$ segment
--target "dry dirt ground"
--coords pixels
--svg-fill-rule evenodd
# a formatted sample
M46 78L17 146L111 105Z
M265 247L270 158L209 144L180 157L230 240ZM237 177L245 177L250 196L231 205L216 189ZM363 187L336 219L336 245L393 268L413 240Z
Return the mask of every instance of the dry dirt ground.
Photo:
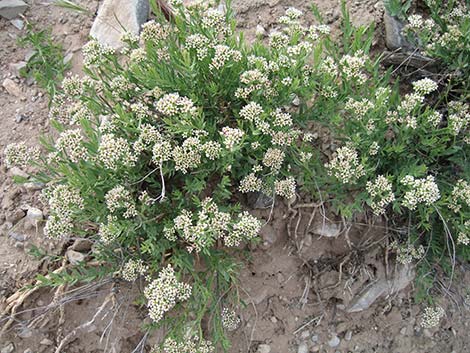
M434 295L437 303L447 312L439 327L431 330L420 328L419 322L423 307L412 300L413 286L409 270L403 278L402 272L388 261L388 253L384 243L384 226L379 223L369 227L370 220L358 220L347 233L343 223L338 223L342 233L336 238L320 237L318 232L307 232L306 228L313 229L328 216L321 208L304 207L291 209L282 204L275 208L271 222L262 230L263 243L252 252L240 276L240 294L246 304L240 311L241 325L231 336L233 346L230 352L288 353L333 352L463 353L470 352L467 323L470 316L467 285L470 278L463 265L458 265L453 285ZM140 284L113 283L109 280L77 288L70 288L64 293L41 289L32 294L17 311L21 313L0 340L0 353L26 353L55 352L60 341L79 326L76 334L60 352L74 353L111 352L144 352L159 339L158 334L147 337L145 346L140 327L146 320L145 311L135 304ZM45 240L40 227L26 226L24 216L26 210L37 205L39 192L34 185L18 186L12 183L11 174L2 163L0 167L0 203L0 311L7 307L6 299L24 285L30 283L36 273L44 273L46 264L35 260L29 253L33 246L41 247L51 253L60 252L62 248ZM49 131L47 112L48 99L35 84L15 76L10 64L24 60L29 50L18 47L16 40L23 33L6 20L0 18L0 82L10 76L22 90L17 97L0 88L0 151L9 143L25 140L30 144L36 143L40 135ZM29 6L24 17L38 28L51 27L56 40L62 43L67 54L72 54L72 71L80 72L81 47L87 40L92 18L55 7L42 0L28 0ZM259 23L268 31L276 27L276 20L290 5L307 12L311 1L295 0L235 0L234 5L239 21L239 28L252 38ZM382 6L378 1L368 0L354 1L348 0L354 24L374 24L378 27L375 43L379 51L382 44ZM393 284L397 278L406 289L399 291L394 290L361 312L349 312L361 296L383 280ZM326 21L338 32L340 9L337 0L314 0L325 16ZM82 0L78 2L94 12L98 1ZM269 210L256 210L256 214L267 219ZM98 311L101 315L93 323L87 324ZM111 292L112 298L105 307L100 308Z

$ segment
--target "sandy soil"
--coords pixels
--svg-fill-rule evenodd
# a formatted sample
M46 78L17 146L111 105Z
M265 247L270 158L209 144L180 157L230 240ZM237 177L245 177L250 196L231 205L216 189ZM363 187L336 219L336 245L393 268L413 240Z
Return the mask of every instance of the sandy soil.
M451 287L435 294L437 301L447 312L439 328L431 330L421 329L418 323L423 307L412 300L413 285L378 300L369 309L349 314L348 309L380 279L394 280L401 271L388 262L388 255L383 243L384 231L380 223L367 227L360 224L371 220L360 220L350 229L347 241L344 231L338 238L326 238L305 229L313 208L297 210L303 215L295 232L298 219L285 205L279 205L274 211L272 222L262 230L263 243L254 250L240 276L241 293L247 306L240 310L241 326L231 334L233 346L230 352L267 352L267 344L272 353L344 352L461 353L470 351L467 322L470 317L467 286L470 278L463 265L458 265L456 277ZM0 337L0 349L2 353L12 344L16 353L54 352L57 345L65 336L78 327L82 327L63 351L68 353L91 352L133 352L143 338L139 326L147 320L145 311L135 303L140 286L107 280L100 283L55 297L51 290L41 289L34 293L18 311L24 311L6 334ZM0 216L0 312L6 305L6 298L30 281L38 273L45 273L48 261L39 262L29 254L34 245L59 254L63 249L45 240L41 229L25 225L24 213L30 208L38 205L38 190L33 186L15 186L2 162L0 169L0 200L2 209ZM21 87L21 94L14 96L0 89L0 151L9 143L24 140L31 144L36 143L40 135L49 131L47 115L47 98L35 84L15 76L9 64L24 60L29 50L17 47L16 39L23 33L6 20L0 18L0 82L9 76ZM29 0L30 7L24 17L39 28L51 27L57 40L63 44L67 54L72 53L73 72L80 72L81 46L86 42L92 18L51 6L40 0ZM259 23L267 31L277 27L276 19L291 5L308 12L310 2L299 0L235 0L234 5L239 21L239 28L252 39ZM383 9L378 0L349 1L353 21L357 24L375 24L378 28L375 42L379 51L383 40L381 34ZM314 2L325 15L325 21L338 31L339 5L338 1L316 0ZM106 315L92 324L85 325L97 312L112 290L112 302L103 309ZM98 1L80 0L79 3L95 11ZM156 334L146 338L146 349L161 338ZM41 324L29 329L26 325L41 314ZM6 235L12 227L19 234L16 239ZM313 219L314 225L322 222L323 217L318 213ZM257 210L258 215L267 219L268 211ZM60 302L63 297L69 298L66 303Z

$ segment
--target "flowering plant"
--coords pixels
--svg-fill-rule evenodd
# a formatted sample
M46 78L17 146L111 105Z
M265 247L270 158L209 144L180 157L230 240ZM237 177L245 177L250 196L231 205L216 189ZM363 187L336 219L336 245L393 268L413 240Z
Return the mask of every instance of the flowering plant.
M55 95L51 110L51 120L60 137L43 140L46 155L38 158L38 151L21 144L9 146L5 152L8 166L24 165L32 160L40 170L33 178L47 185L43 194L50 213L44 232L51 238L87 238L95 241L91 257L106 264L124 280L133 281L143 276L147 284L143 294L154 326L166 326L168 337L161 348L165 352L193 351L210 352L215 347L203 338L205 333L214 337L214 346L229 347L224 332L236 328L239 320L230 308L232 300L238 301L233 291L238 265L232 254L241 244L255 241L263 222L242 209L243 194L258 192L292 201L300 188L323 199L336 211L347 218L370 208L374 214L413 218L414 234L424 234L432 229L437 219L447 228L458 229L462 245L468 242L469 186L466 181L468 174L462 163L468 153L468 106L459 102L449 103L449 114L437 111L425 105L425 97L438 89L437 84L428 78L415 82L411 92L401 97L396 86L390 85L390 75L381 71L380 59L372 60L369 54L372 41L372 29L352 27L347 12L343 6L343 38L340 46L331 38L329 27L322 25L305 26L298 10L291 8L279 20L283 28L271 33L265 45L260 37L251 47L236 33L230 5L225 11L200 5L185 7L175 0L172 21L168 23L156 9L156 20L144 24L140 37L127 34L122 38L126 45L121 54L92 40L83 49L86 76L65 78L62 93ZM331 144L323 147L313 130L322 127ZM203 318L211 317L203 333ZM342 145L336 149L330 148L333 143Z

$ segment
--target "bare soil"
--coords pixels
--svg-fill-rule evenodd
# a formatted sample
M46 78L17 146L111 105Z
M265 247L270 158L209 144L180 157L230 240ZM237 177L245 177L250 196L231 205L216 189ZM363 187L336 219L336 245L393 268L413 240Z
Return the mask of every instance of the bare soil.
M469 352L468 323L470 316L468 300L470 275L463 264L458 265L452 286L442 285L442 292L433 294L437 303L445 309L446 315L439 327L431 330L420 328L419 322L423 306L414 303L412 282L405 289L380 298L366 310L349 314L348 308L381 278L392 279L399 273L387 251L383 224L375 220L358 220L347 233L342 222L336 223L343 230L338 237L330 238L311 232L307 225L314 208L291 209L285 205L278 205L274 210L271 221L262 231L263 243L253 250L240 276L240 294L247 307L240 308L241 324L231 335L233 345L230 352L262 352L268 344L272 353L344 352L459 353ZM13 344L14 352L25 353L53 352L64 337L76 330L61 352L73 353L112 352L141 352L135 348L144 340L140 326L147 321L145 309L136 304L141 284L130 284L107 280L78 288L38 289L16 310L21 313L0 340L0 351ZM39 191L13 184L10 174L2 163L0 167L0 231L0 313L8 305L7 298L32 280L37 273L45 273L50 262L38 262L29 252L35 245L51 253L61 253L61 245L44 240L41 228L27 226L23 217L25 211L38 205ZM4 19L0 19L0 81L11 77L21 89L21 94L14 96L0 88L0 151L9 143L26 140L28 144L35 144L41 134L49 132L47 113L48 97L32 82L14 76L10 64L24 60L29 50L18 47L16 39L24 33ZM93 18L56 7L40 0L28 0L30 6L24 17L38 28L51 27L56 40L62 43L67 54L72 53L72 72L81 72L81 46L86 42ZM257 25L262 25L268 32L277 26L276 20L288 7L293 6L309 13L310 0L234 0L240 30L253 39ZM347 0L354 24L374 24L377 28L375 44L378 51L383 46L382 27L383 10L380 1L364 0ZM314 0L336 34L339 30L340 5L338 1ZM311 224L323 224L329 212L317 208ZM144 352L161 338L158 332L145 338ZM97 1L82 0L76 1L94 12L98 5ZM255 210L258 216L268 218L269 210ZM19 234L16 239L7 235L11 227ZM102 314L93 323L89 322L98 312ZM27 327L38 317L42 318L32 327Z

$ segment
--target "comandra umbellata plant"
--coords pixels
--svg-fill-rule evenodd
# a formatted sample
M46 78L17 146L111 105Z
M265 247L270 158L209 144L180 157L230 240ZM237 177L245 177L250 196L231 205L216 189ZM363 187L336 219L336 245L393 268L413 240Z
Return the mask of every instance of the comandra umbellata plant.
M242 194L260 192L291 200L300 189L324 200L336 212L351 219L357 213L371 210L377 216L387 215L411 225L408 239L396 248L403 263L423 255L417 248L437 240L436 256L450 236L453 243L460 243L464 252L468 243L469 187L465 162L468 151L468 105L457 102L449 103L449 111L439 112L425 105L425 97L439 89L436 83L426 78L414 83L412 91L402 96L380 67L380 59L371 60L372 29L353 27L343 7L342 39L338 45L330 36L330 29L324 25L305 25L301 11L291 8L278 20L283 28L270 34L266 44L260 38L250 46L236 30L229 3L225 11L200 5L186 7L173 0L174 15L169 23L156 10L156 20L145 24L139 37L127 34L122 38L127 47L119 53L92 40L83 49L86 76L65 78L62 93L54 97L50 119L60 135L44 140L45 155L23 144L9 145L5 151L7 166L33 164L41 170L32 178L47 185L43 194L50 211L44 232L51 238L85 237L94 241L92 257L127 282L141 278L146 282L143 296L154 327L165 327L168 338L154 350L165 352L211 352L217 347L226 350L229 344L224 333L239 325L233 306L238 303L236 275L239 265L234 256L244 243L255 241L264 220L257 219L241 207ZM322 126L340 146L334 153L323 148L312 132L312 126Z

